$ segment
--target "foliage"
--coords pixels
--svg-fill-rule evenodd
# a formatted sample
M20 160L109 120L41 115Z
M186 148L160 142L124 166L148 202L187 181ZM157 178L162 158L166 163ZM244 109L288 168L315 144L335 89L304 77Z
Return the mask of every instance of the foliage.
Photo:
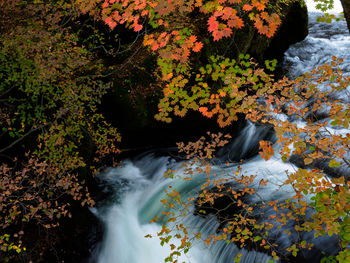
M350 164L346 156L349 137L330 132L326 123L313 118L316 112L326 110L333 125L340 125L348 129L348 105L342 103L338 100L329 100L332 93L345 91L349 84L349 79L336 66L342 61L334 58L331 64L322 66L296 80L283 79L276 81L245 55L240 56L239 61L226 58L211 56L206 66L191 68L189 58L191 51L198 52L204 43L198 41L187 26L186 16L195 10L205 13L208 17L208 30L216 41L233 34L232 28L239 29L245 24L240 16L246 11L259 33L271 38L280 22L278 15L265 13L266 2L243 3L239 1L206 1L172 2L163 6L162 2L150 1L105 1L102 6L106 24L113 28L122 23L137 32L151 26L156 33L146 34L143 43L157 53L161 79L165 83L164 96L159 105L159 112L155 118L167 122L171 121L170 113L179 116L185 116L189 110L199 111L206 117L216 117L221 128L237 120L237 114L244 114L248 120L272 125L282 146L280 153L283 161L287 161L291 154L302 156L305 165L310 165L317 160L330 159L329 168ZM208 244L222 239L240 244L243 248L248 240L269 251L274 259L278 259L280 253L268 239L268 231L275 226L281 227L291 220L296 222L295 231L314 231L316 235L338 235L341 252L335 258L341 262L348 262L347 222L349 198L347 178L339 179L331 179L324 176L323 171L316 167L310 170L300 168L294 173L288 174L288 180L281 185L290 185L294 191L293 199L264 203L264 207L270 206L277 213L269 221L261 222L250 216L255 208L241 202L243 196L256 194L253 186L254 176L240 176L239 167L233 179L242 186L240 191L223 187L225 181L209 179L211 164L204 159L211 159L213 151L203 146L203 142L197 142L179 150L188 151L191 147L196 146L189 155L201 163L202 168L188 169L188 174L203 171L208 175L208 183L202 185L202 191L199 195L198 204L212 203L224 193L209 192L206 187L213 185L234 196L233 202L243 210L238 214L234 214L218 236L213 235L203 241ZM193 239L201 239L201 233L192 233L179 222L175 236L165 224L159 235L162 245L169 242L172 253L164 261L174 262L181 253L187 253ZM164 212L168 223L180 221L180 217L184 216L194 199L183 200L175 188L168 193L168 199L163 200L164 205L177 212ZM308 244L303 240L299 240L285 250L295 256L301 250L306 248L311 249L314 244ZM275 152L269 142L261 141L260 145L262 158L268 160ZM275 119L277 114L282 114L303 120L303 128L291 122L289 118ZM321 83L328 83L328 91L320 92L316 87ZM171 20L173 13L182 18L184 22ZM169 241L175 238L181 241L178 247ZM266 62L266 67L271 70L276 62ZM312 195L313 202L307 202L305 198L308 193ZM312 217L306 217L306 210L314 211ZM269 181L261 180L258 185L266 185ZM179 50L180 43L184 48ZM186 175L185 180L191 179ZM312 105L305 106L312 101Z
M105 23L112 29L123 24L136 32L143 32L144 36L143 44L157 54L160 79L164 84L163 91L164 95L159 104L159 113L155 116L159 120L170 122L173 114L177 116L185 116L189 110L197 111L209 118L215 117L222 128L229 125L242 113L248 120L273 126L281 147L279 153L283 161L288 161L292 154L302 157L303 165L311 169L298 168L295 173L287 173L288 179L279 186L289 185L295 191L291 199L267 202L261 201L260 208L271 209L277 213L265 221L259 221L253 216L255 207L244 203L244 196L256 195L255 186L265 186L269 183L266 179L255 183L255 175L249 176L241 174L239 166L232 177L226 180L211 177L211 160L215 146L210 142L205 147L202 139L186 146L180 143L180 151L186 152L192 159L186 169L184 180L191 180L192 173L203 173L207 175L207 183L203 184L197 200L182 198L179 192L172 188L165 190L169 198L162 201L165 206L175 212L163 212L167 223L175 222L175 234L165 224L158 234L162 245L169 244L172 252L165 262L176 262L179 255L188 252L193 240L202 238L200 233L194 233L181 223L181 218L187 214L194 200L199 207L203 204L214 204L216 200L226 194L230 196L233 204L239 208L240 212L232 215L218 235L212 235L202 240L207 244L221 240L238 243L241 248L251 242L268 251L274 259L278 260L282 253L268 237L270 229L284 227L291 219L294 223L296 232L314 232L315 236L336 235L339 241L340 253L334 258L340 262L348 262L348 231L349 203L348 178L343 177L336 179L327 177L317 164L319 160L329 160L329 168L334 169L341 166L349 166L349 137L332 129L327 122L318 118L321 112L326 113L331 121L331 125L345 128L349 127L349 104L339 99L333 99L337 93L344 93L349 85L350 78L342 73L337 65L342 62L335 57L330 64L326 64L294 80L283 79L276 81L246 55L240 56L238 61L220 56L210 56L204 66L197 66L193 64L194 53L201 51L204 45L203 35L194 34L195 29L190 27L189 18L192 14L203 13L207 18L208 31L215 41L230 36L250 21L261 35L272 37L281 21L278 14L267 8L268 1L244 1L237 0L205 1L133 1L106 0L102 5ZM296 256L302 249L311 249L313 245L303 240L298 240L286 248L286 252ZM260 141L261 156L267 161L274 153L274 149L269 142ZM324 11L332 7L334 1L322 1L318 7ZM230 180L241 186L238 190L225 185ZM277 62L266 61L266 68L272 71ZM215 145L222 145L226 141L214 136ZM215 185L218 191L210 191L207 187ZM333 16L325 14L325 21L332 20ZM172 239L180 239L180 245L176 246ZM300 120L302 125L292 122L292 118ZM174 178L173 172L169 171L166 175ZM307 216L306 211L311 211L312 216ZM327 87L320 90L320 83ZM200 165L191 166L198 161ZM311 196L312 202L306 201ZM286 117L278 118L279 114Z
M156 116L157 119L170 122L169 114L173 111L175 115L184 116L189 109L199 111L205 116L209 118L216 116L219 124L222 127L227 125L238 119L238 114L244 113L248 114L251 108L252 110L257 102L256 100L259 95L268 92L269 87L268 82L272 80L264 71L258 68L254 69L256 65L253 61L249 60L249 55L241 56L238 64L235 60L225 59L218 57L210 57L210 63L200 68L198 73L195 76L194 82L189 83L188 79L181 75L174 78L168 83L164 89L164 97L159 104L159 112Z
M252 23L259 33L270 38L276 31L281 22L279 15L275 12L267 7L268 1L259 1L255 0L242 2L241 0L205 1L200 0L194 1L150 1L146 0L138 1L131 0L123 1L115 0L106 1L101 5L103 9L102 13L105 23L112 29L119 25L123 25L137 32L145 31L143 44L150 47L152 51L158 55L158 64L160 72L160 80L167 82L171 81L175 84L183 85L182 79L190 79L191 65L189 58L192 52L197 53L203 48L203 42L198 40L201 36L193 34L195 29L191 23L190 17L197 14L197 12L201 13L207 17L208 31L216 42L225 37L229 37L233 34L234 30L241 29L245 24L244 19L248 19L247 23Z
M349 106L339 98L334 99L334 94L344 92L349 85L350 80L338 67L341 61L336 58L329 64L324 65L294 80L282 79L277 81L247 55L242 55L236 60L214 54L204 55L208 34L215 42L230 36L248 24L254 27L260 35L271 38L281 23L279 13L268 0L182 0L172 1L151 0L27 1L0 1L0 74L1 124L2 128L0 153L7 161L0 166L1 175L0 184L1 218L0 247L9 261L15 253L24 252L28 244L22 244L27 228L33 226L48 229L58 226L61 218L70 215L68 208L73 199L83 204L94 205L83 178L77 171L85 167L90 176L103 158L110 157L119 152L115 145L120 141L119 132L107 123L97 109L109 85L103 81L103 63L95 57L91 50L84 47L69 24L79 15L88 14L96 19L101 18L112 31L122 27L133 30L144 47L157 57L158 73L158 86L162 87L163 94L156 119L170 123L172 115L185 116L189 110L200 112L205 117L217 119L219 126L225 127L243 116L251 121L273 126L281 146L279 153L284 162L294 154L302 157L305 166L288 175L288 179L280 185L290 185L294 191L292 199L268 202L261 201L259 208L270 208L277 213L266 221L260 221L252 215L257 207L244 203L244 197L256 195L255 187L263 187L270 183L266 180L255 181L255 175L243 175L239 166L229 179L211 178L211 160L216 149L226 144L228 136L209 134L210 143L203 139L187 145L179 144L179 149L193 159L186 168L185 180L190 180L194 172L208 176L196 200L183 198L175 189L167 189L168 198L162 202L168 208L177 210L164 213L168 223L175 222L176 235L165 224L159 234L162 246L169 243L172 251L166 261L175 262L180 253L187 253L194 240L203 238L206 245L221 239L245 247L250 242L268 251L275 260L281 256L280 252L269 238L269 229L281 227L291 220L295 223L295 231L314 231L315 235L337 235L341 251L334 257L324 258L330 261L349 262L350 227L348 178L328 178L317 164L319 160L329 160L329 168L333 170L349 166L349 136L337 132L329 126L349 128ZM240 212L232 215L219 234L206 237L188 230L186 226L176 222L188 213L191 204L212 204L224 195L228 195ZM285 250L295 256L300 250L313 247L304 240L298 240ZM270 142L260 141L261 156L267 161L275 152ZM204 18L207 32L200 32L192 23L199 13ZM331 123L317 118L320 112L326 112ZM272 72L277 61L267 61L265 67ZM228 186L230 179L241 185L239 189ZM302 127L289 120L293 118L302 120ZM322 82L327 88L322 91L316 87ZM180 239L179 247L170 242L174 239ZM331 2L322 1L327 9ZM312 211L312 216L306 217L306 211ZM288 118L275 118L281 114ZM214 185L218 191L209 190ZM170 170L166 175L174 177ZM309 195L312 202L306 202ZM193 166L198 161L201 166Z
M0 87L1 105L0 118L2 130L0 152L5 161L0 167L1 173L0 185L1 215L0 247L8 261L13 255L12 251L21 252L24 247L35 244L26 243L22 245L22 240L26 235L26 228L35 226L47 229L58 226L61 217L70 216L69 206L75 200L83 205L94 205L85 183L88 178L78 177L77 169L84 167L92 175L95 166L103 158L119 152L115 144L121 139L116 129L107 124L101 114L97 111L97 107L109 86L100 79L102 63L94 58L91 52L77 44L77 36L67 27L62 26L70 7L63 2L26 2L17 0L2 4L1 11L2 22L6 22L10 14L16 13L15 22L1 24L0 53Z
M317 18L318 23L319 22L323 22L330 23L334 20L338 21L340 20L344 20L344 13L339 14L341 15L331 14L326 11L331 10L334 8L334 1L332 0L315 0L316 3L318 3L315 8L323 12L323 14L322 16Z
M248 107L237 107L237 111L228 112L232 118L242 109L248 119L273 126L280 146L279 154L285 163L293 154L302 157L304 164L310 169L298 168L293 173L287 172L287 179L277 187L282 188L288 186L295 192L289 199L266 202L258 194L255 189L277 183L266 180L255 181L256 175L246 175L240 172L240 167L228 178L216 178L212 176L210 159L214 156L212 149L197 142L189 145L179 144L180 151L184 151L193 159L186 170L183 180L191 180L190 174L204 172L208 182L203 184L196 200L192 197L183 197L174 189L168 193L168 198L162 201L167 207L175 211L164 214L168 217L167 222L181 222L181 218L191 211L190 204L194 201L198 207L214 206L216 200L228 195L232 203L240 211L229 215L218 235L211 235L203 240L206 245L221 240L237 243L241 248L250 243L256 243L258 247L264 248L276 260L288 252L295 256L303 249L312 249L313 244L301 239L290 245L283 254L269 236L270 229L281 228L292 220L296 232L313 232L314 237L335 235L339 241L339 254L332 259L338 262L349 262L349 229L350 197L348 177L344 174L337 178L327 177L317 161L328 161L329 169L349 169L349 133L339 131L349 128L349 103L343 99L350 84L350 78L339 69L342 59L333 58L332 62L321 66L295 80L282 79L276 82L265 74L265 81L254 95L242 94L242 105L247 105L244 100L253 101ZM201 238L201 234L182 226L175 236L167 227L157 235L167 243L176 238L187 242L178 248L170 244L173 251L167 260L176 261L174 257L180 253L186 253L194 240ZM207 93L215 92L211 98L217 98L219 103L228 109L234 109L230 103L237 101L236 97L227 95L231 93L237 95L237 88L242 82L242 76L232 82L238 84L230 86L231 90L227 90L220 96L221 90L216 90L212 84ZM270 142L260 141L261 156L266 160L275 154ZM256 209L269 209L276 212L263 222L253 214ZM211 102L201 99L193 110L197 110L208 117L208 108ZM244 203L246 196L255 196L262 201L260 205ZM253 81L245 84L247 90L257 84ZM227 125L232 122L224 123L218 118L219 125ZM231 75L224 80L230 84ZM326 113L328 118L318 118ZM215 213L219 220L221 211ZM227 186L228 181L236 187ZM198 212L206 215L205 209ZM217 71L208 68L210 73ZM288 236L293 233L286 230ZM209 150L211 155L205 154ZM197 161L198 165L192 166ZM212 191L213 187L218 190Z
M167 18L176 13L181 16L187 16L196 9L205 14L209 14L208 25L208 29L212 34L214 40L218 40L224 37L228 37L233 33L232 29L237 28L241 28L244 24L243 20L239 17L242 11L250 12L249 15L252 21L254 21L259 33L271 37L277 28L280 22L278 15L274 13L270 14L265 12L267 1L257 1L255 0L244 3L240 0L206 1L172 1L168 4L163 1L150 1L144 0L140 1L128 0L122 2L118 0L104 1L102 6L106 24L113 28L118 24L125 24L136 31L142 30L143 26L141 20L149 20L148 23L154 28L162 26L166 30L172 27ZM263 25L262 21L266 21L267 25ZM236 8L230 7L235 5Z

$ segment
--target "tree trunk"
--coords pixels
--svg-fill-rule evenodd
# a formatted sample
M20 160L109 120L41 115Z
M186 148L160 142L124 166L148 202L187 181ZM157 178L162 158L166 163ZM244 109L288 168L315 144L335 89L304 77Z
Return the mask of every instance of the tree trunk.
M345 19L346 19L349 30L350 32L350 0L341 0L342 6L343 6Z

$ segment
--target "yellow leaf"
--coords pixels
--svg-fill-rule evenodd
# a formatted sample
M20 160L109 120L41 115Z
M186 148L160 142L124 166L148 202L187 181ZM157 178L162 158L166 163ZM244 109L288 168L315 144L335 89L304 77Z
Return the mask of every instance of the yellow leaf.
M313 159L311 158L305 158L304 160L304 164L307 165L311 164L313 161Z

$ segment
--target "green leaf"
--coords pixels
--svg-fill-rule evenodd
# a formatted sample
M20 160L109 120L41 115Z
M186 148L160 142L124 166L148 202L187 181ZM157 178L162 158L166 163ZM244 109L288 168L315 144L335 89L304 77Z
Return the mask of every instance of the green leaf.
M235 263L239 263L241 258L243 254L242 255L241 253L237 255L234 260Z
M350 233L347 233L343 235L342 238L344 240L348 242L350 242Z
M260 236L259 236L256 236L252 239L256 242L262 239L261 238Z
M329 163L329 167L334 168L335 167L339 167L340 166L340 162L339 164L336 160L332 159Z

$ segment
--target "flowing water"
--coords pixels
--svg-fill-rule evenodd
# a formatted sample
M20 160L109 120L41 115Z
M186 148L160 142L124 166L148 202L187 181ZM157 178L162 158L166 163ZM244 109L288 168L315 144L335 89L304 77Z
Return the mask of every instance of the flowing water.
M124 162L121 168L113 168L100 175L101 181L113 190L113 195L108 202L93 212L105 223L105 234L100 249L96 249L96 259L91 261L102 263L161 263L171 253L168 245L161 246L158 237L144 238L149 234L155 236L161 229L160 224L149 223L151 219L167 211L159 200L168 198L164 192L170 185L181 193L182 197L196 196L200 190L200 186L205 183L206 177L200 174L194 174L192 180L188 181L180 178L173 179L165 178L164 173L169 169L178 169L176 174L181 177L184 173L183 162L177 161L170 157L157 157L155 153L147 153L135 159ZM260 202L259 198L265 200L280 200L288 198L294 191L288 186L280 187L276 186L285 180L288 172L293 172L295 168L291 163L281 161L278 155L266 162L257 155L259 140L264 139L274 140L271 130L248 123L239 136L219 153L212 169L211 176L229 177L237 170L237 160L248 159L242 166L242 174L255 174L255 188L260 198L252 197L247 201L251 203ZM284 66L291 77L295 77L325 62L329 62L333 55L344 58L342 69L346 72L350 72L350 38L344 21L336 22L330 24L316 23L316 13L309 13L310 33L305 40L292 46L285 54ZM272 258L266 254L252 250L240 249L233 243L217 242L208 246L200 242L196 242L188 253L180 257L178 262L208 263L232 263L237 254L242 254L240 263L267 262ZM194 207L190 207L188 215L181 219L183 224L194 230L202 232L204 238L211 234L215 234L220 225L214 216L201 217L193 215ZM303 256L306 262L319 262L321 255L320 250L330 254L336 253L336 241L328 237L314 240L312 233L304 233L302 239L313 240L317 249ZM289 236L277 228L271 230L271 235L282 251L299 237ZM263 188L258 183L262 178L276 183ZM344 103L348 103L349 99L344 93ZM262 211L268 216L269 210ZM275 143L276 153L279 146ZM293 228L293 224L285 227ZM345 129L344 133L350 132Z

